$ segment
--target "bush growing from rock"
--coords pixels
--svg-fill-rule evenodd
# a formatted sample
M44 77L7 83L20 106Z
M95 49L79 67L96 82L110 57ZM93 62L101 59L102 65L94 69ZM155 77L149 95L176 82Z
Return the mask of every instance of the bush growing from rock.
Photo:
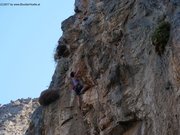
M166 45L169 38L170 32L170 23L168 22L161 22L152 34L151 39L154 46L155 44L155 50L157 54L158 55L162 55L164 51Z
M63 45L59 44L56 49L54 56L54 61L56 62L62 57L67 57L70 53L67 48L66 45Z
M41 91L41 94L39 98L39 103L42 105L47 105L55 101L60 97L58 92L56 90L48 89L46 91L45 89L42 93Z

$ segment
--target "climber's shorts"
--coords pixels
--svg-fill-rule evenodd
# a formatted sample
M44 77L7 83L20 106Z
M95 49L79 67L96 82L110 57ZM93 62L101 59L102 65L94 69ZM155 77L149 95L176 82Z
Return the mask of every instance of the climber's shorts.
M76 84L75 88L76 86L75 91L76 95L80 95L80 92L81 90L84 86L85 85L77 84Z

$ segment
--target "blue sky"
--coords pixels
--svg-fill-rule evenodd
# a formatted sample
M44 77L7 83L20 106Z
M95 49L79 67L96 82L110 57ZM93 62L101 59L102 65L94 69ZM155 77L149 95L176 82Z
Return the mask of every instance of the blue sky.
M55 0L50 1L44 0L38 0L34 1L30 0L0 0L0 19L1 17L0 26L0 60L1 64L0 69L0 93L0 104L7 104L12 100L14 101L18 99L31 97L32 98L37 98L43 90L47 89L51 81L52 76L54 72L56 65L53 59L54 50L57 45L58 40L62 34L61 26L61 22L66 19L70 16L74 14L74 4L75 0L65 0L67 1ZM41 4L38 6L27 5L21 6L16 6L12 4L21 4ZM4 3L9 3L9 5L5 6Z

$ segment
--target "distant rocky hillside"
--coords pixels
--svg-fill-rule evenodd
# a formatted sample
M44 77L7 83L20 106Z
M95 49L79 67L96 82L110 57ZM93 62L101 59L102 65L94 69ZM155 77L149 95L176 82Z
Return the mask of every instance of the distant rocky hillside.
M29 98L27 99L19 99L15 101L11 101L11 103L3 105L4 106L0 105L0 135L23 135L26 131L29 125L30 119L30 117L36 108L39 106L38 99L35 99Z

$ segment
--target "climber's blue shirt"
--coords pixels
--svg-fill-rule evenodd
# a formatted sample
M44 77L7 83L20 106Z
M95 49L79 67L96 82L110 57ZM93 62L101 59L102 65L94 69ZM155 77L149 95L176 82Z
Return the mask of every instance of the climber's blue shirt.
M75 85L78 81L79 84L79 79L75 80L74 81L74 77L72 80Z

